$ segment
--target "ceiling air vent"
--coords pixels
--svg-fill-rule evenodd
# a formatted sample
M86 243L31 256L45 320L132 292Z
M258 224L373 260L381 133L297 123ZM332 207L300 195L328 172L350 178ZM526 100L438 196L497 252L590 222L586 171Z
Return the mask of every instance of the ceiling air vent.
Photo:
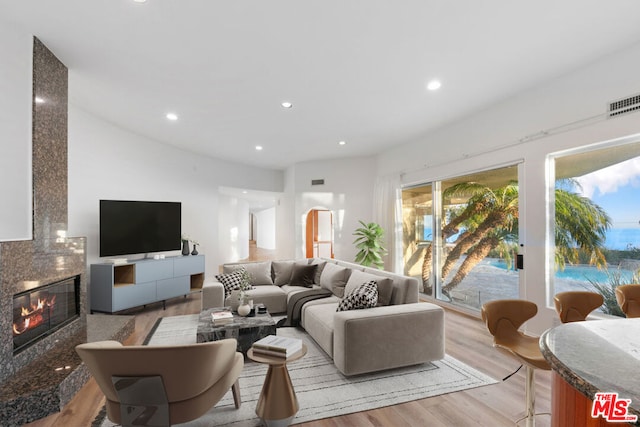
M324 185L324 179L315 179L311 181L311 185Z
M609 117L613 117L624 114L640 110L640 94L629 97L615 101L609 103L609 108L608 113Z

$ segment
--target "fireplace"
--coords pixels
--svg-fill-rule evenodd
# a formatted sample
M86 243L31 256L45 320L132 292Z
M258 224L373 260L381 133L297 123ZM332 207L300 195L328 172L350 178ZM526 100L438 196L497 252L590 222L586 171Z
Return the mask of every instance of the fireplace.
M80 275L37 287L20 293L13 296L13 354L18 353L64 326L80 316Z

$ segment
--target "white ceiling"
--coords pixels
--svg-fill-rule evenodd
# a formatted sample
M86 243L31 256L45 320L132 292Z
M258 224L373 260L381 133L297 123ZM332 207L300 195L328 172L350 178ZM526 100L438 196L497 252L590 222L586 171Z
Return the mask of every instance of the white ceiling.
M208 156L281 170L294 163L323 158L371 155L419 136L505 98L640 41L640 0L546 0L534 1L492 0L148 0L144 5L128 0L0 0L0 22L9 22L41 39L70 69L70 103L138 134ZM435 77L443 82L438 92L428 92L424 85ZM180 115L177 122L166 121L165 113L172 111ZM293 108L285 111L279 104L286 100L295 103ZM257 153L255 145L265 147Z

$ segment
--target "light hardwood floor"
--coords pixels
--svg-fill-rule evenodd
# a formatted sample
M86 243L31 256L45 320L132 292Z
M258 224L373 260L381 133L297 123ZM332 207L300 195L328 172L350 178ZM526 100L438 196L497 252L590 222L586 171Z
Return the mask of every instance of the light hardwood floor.
M498 426L512 426L524 413L524 368L505 382L500 380L519 367L515 360L492 347L492 339L481 320L446 308L446 353L499 380L497 384L358 413L299 424L305 427L332 427L339 426L370 427L391 426L395 427L425 425L432 427ZM74 427L89 426L103 405L104 397L94 381L90 380L61 412L28 425L32 427ZM165 311L160 304L149 305L144 309L133 310L128 313L136 316L135 330L124 344L141 344L158 318L200 312L200 294L196 293L184 298L178 298L168 301ZM536 370L536 410L541 413L550 411L551 383L551 372ZM538 426L550 426L550 416L540 415L535 419ZM407 325L407 327L420 327L420 325Z
M428 425L433 426L513 426L515 421L524 414L524 378L524 369L506 381L497 384L349 415L305 423L298 425L306 427L357 426L359 427ZM446 350L448 354L499 380L517 368L520 364L492 347L491 338L480 320L451 310L446 310ZM34 427L48 427L89 426L103 405L104 398L94 381L90 380L70 403L59 413L28 425ZM159 317L198 313L200 306L200 294L193 294L185 299L179 298L167 302L167 307L164 311L161 304L151 305L144 309L130 312L136 315L136 329L125 344L140 344ZM551 376L549 372L536 371L536 403L538 412L549 412ZM547 426L551 423L548 415L537 416L537 426Z

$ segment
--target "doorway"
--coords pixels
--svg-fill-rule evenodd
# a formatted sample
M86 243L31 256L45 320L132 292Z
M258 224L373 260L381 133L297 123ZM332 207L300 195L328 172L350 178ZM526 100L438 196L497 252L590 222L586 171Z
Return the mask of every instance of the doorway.
M307 215L306 222L306 258L322 257L327 258L334 258L333 243L333 216L331 210L321 209L311 209Z

